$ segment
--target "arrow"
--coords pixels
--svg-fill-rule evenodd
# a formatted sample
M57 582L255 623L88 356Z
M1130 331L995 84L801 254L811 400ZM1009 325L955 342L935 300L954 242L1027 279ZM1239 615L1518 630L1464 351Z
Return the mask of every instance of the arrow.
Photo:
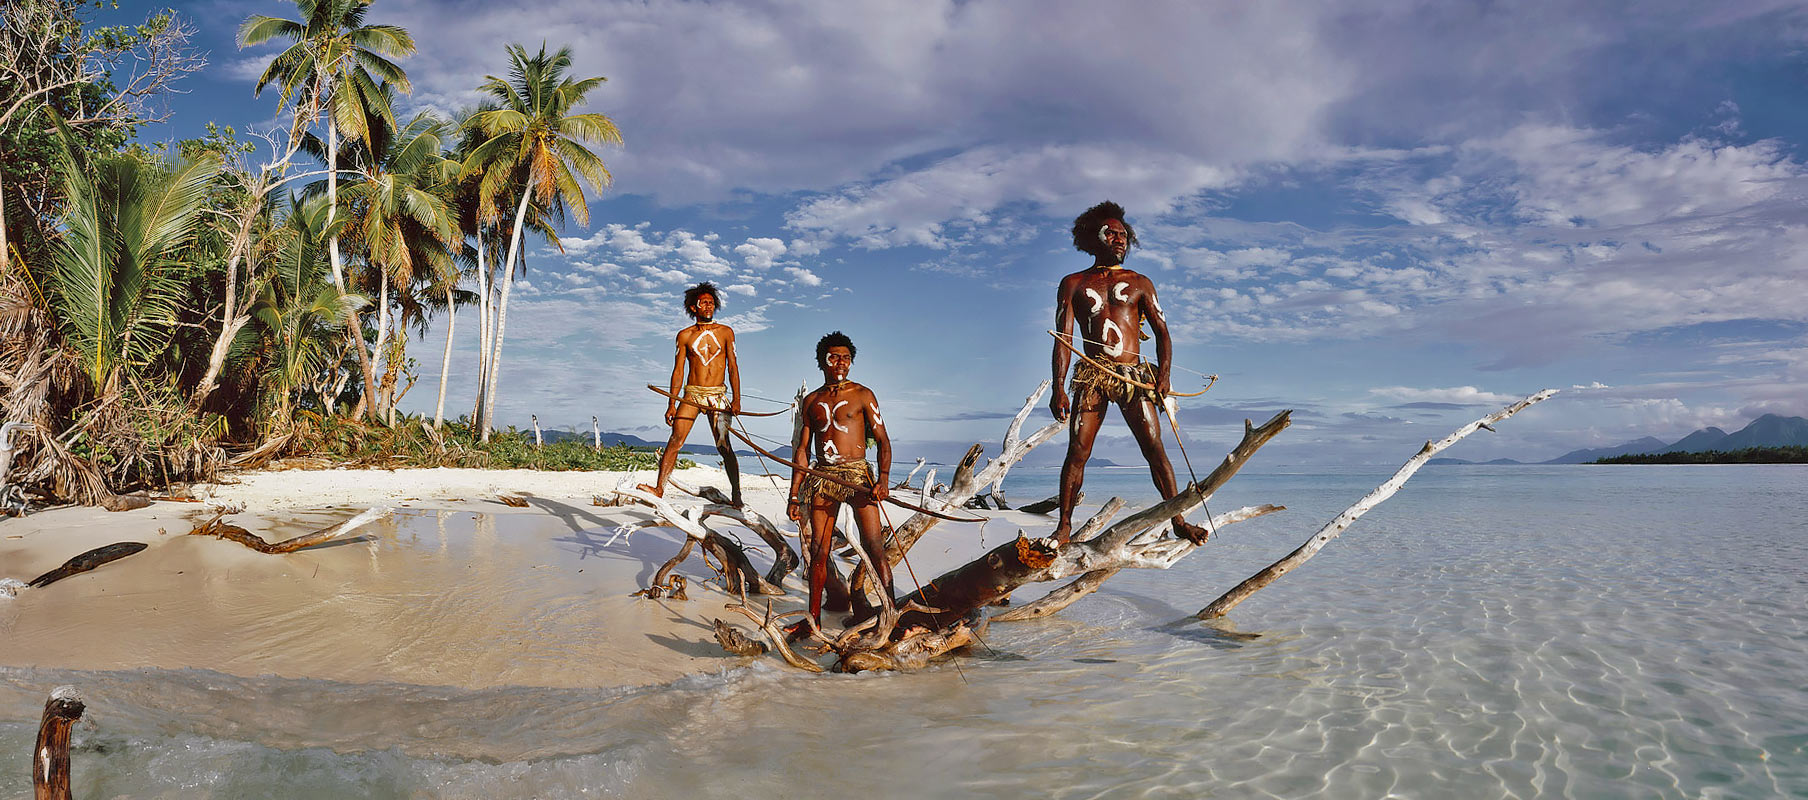
M672 394L669 390L649 383L646 387L659 394L675 401L709 412L727 412L727 409L719 408L712 408ZM749 412L743 411L732 415L734 416L749 417L768 417L775 416L791 411L788 405L785 409L771 412Z
M1060 344L1071 353L1083 360L1121 380L1133 386L1151 391L1156 391L1156 387L1118 373L1107 364L1096 359L1075 348L1067 339L1065 335L1049 329L1048 333ZM1218 376L1210 374L1207 386L1200 391L1188 393L1169 391L1167 395L1173 397L1194 397L1206 393L1215 383Z

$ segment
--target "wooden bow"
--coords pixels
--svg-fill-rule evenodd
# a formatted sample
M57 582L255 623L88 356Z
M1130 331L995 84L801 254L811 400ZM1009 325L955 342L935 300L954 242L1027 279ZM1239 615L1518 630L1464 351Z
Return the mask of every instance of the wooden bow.
M729 431L758 453L791 468L860 493L871 494L871 489L841 479L787 459L761 447L747 435L731 427ZM953 522L984 523L987 519L975 517L958 517L935 511L902 500L893 495L888 495L885 501L914 512Z
M1156 387L1119 373L1108 364L1098 360L1076 348L1068 341L1066 336L1053 330L1048 332L1057 342L1074 355L1100 369L1133 386L1151 391L1156 391ZM1218 375L1210 375L1207 386L1200 391L1188 393L1169 391L1166 395L1174 397L1194 397L1206 393L1216 382Z
M647 387L659 394L680 403L694 407L704 411L715 412L728 412L727 408L713 408L682 397L674 395L668 390L653 384L648 384ZM791 411L788 405L785 409L771 412L749 412L745 411L737 412L733 415L744 417L768 417L780 415Z

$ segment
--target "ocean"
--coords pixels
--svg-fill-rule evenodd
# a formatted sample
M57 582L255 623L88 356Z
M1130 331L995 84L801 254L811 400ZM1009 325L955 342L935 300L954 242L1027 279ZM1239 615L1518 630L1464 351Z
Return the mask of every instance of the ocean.
M1225 528L1212 543L1168 571L1130 570L1053 619L994 625L973 656L913 674L805 675L766 657L660 685L612 690L515 686L470 691L427 685L243 677L196 669L89 672L0 667L0 766L0 797L29 797L28 757L45 691L76 682L97 701L75 735L75 793L82 798L530 798L534 797L751 798L788 796L1141 798L1244 797L1430 798L1805 797L1808 786L1808 466L1430 466L1311 561L1210 625L1190 617L1219 593L1285 553L1393 472L1393 468L1251 468L1210 504L1214 512L1266 501L1288 505L1287 512ZM1153 499L1145 470L1092 470L1087 498ZM1056 471L1018 469L1004 485L1013 504L1051 495ZM982 534L1000 542L1015 532L994 521Z

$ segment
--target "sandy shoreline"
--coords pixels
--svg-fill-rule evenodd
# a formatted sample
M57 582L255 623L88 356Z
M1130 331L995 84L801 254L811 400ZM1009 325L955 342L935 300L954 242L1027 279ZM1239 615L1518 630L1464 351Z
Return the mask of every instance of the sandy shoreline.
M58 509L0 523L0 577L27 581L94 547L124 541L145 542L146 551L43 588L0 599L0 666L45 670L202 669L234 674L354 682L390 681L471 688L502 686L639 686L747 663L721 652L710 631L713 618L742 622L695 554L679 570L692 585L689 602L630 597L682 543L676 529L654 528L616 537L615 527L652 516L647 509L592 507L590 497L651 473L424 469L251 472L193 491L204 503L158 502L147 508L115 514L92 508ZM273 542L342 521L373 505L393 510L388 517L327 544L285 555L264 555L232 542L186 535L214 504L244 506L231 521ZM1047 525L1043 517L998 511L990 525L942 523L911 552L914 569L924 579L963 563L1018 530ZM785 482L748 476L747 499L755 511L782 521ZM744 541L758 569L771 565L772 551L744 528L711 522L718 531ZM782 611L802 607L802 580L794 573L774 605ZM726 475L713 467L678 472L686 482L726 487ZM525 497L530 507L512 508L495 501L503 493ZM680 509L703 502L677 491L667 492Z

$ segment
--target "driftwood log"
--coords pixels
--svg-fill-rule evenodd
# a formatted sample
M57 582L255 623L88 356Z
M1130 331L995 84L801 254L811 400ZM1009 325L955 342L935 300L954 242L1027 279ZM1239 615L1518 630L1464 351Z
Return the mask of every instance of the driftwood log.
M47 572L30 581L27 586L34 588L41 588L68 577L86 572L106 564L143 551L148 545L141 542L119 542L90 550L72 558L57 568Z
M33 794L34 800L71 800L70 741L73 725L82 718L85 708L84 702L72 686L60 686L53 690L45 704L32 757Z
M1255 592L1304 563L1369 510L1389 498L1433 456L1479 429L1493 431L1492 424L1508 418L1527 407L1557 394L1557 389L1546 389L1460 428L1440 441L1429 441L1388 480L1334 518L1297 549L1219 597L1196 614L1199 619L1206 620L1221 617Z
M379 507L372 507L343 522L273 544L242 528L223 521L225 516L242 511L239 507L219 509L213 517L197 526L189 535L213 536L238 543L264 554L286 554L329 541L372 521L379 519L387 515L387 510Z

